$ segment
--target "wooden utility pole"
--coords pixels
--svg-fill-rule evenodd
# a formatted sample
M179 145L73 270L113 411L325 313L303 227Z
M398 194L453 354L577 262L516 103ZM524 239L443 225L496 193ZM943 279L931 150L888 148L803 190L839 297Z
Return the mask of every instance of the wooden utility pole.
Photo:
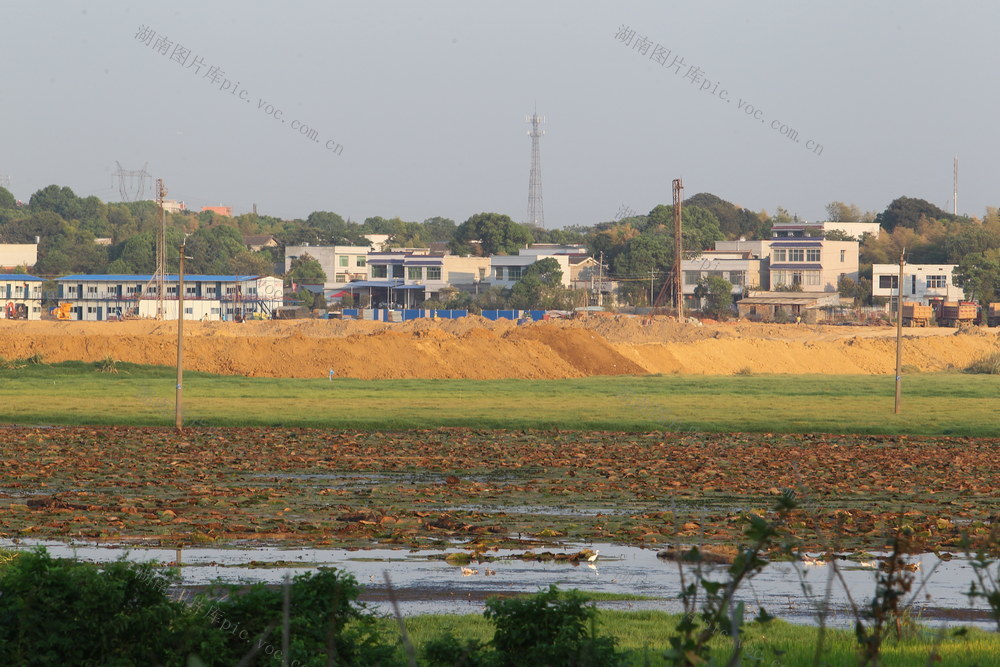
M183 378L183 336L184 310L184 294L185 288L184 277L185 245L182 241L180 248L178 283L178 317L177 340L176 385L175 410L175 426L178 432L183 432L183 392L182 388Z
M901 393L902 353L902 327L904 268L905 247L901 252L900 259L898 279L897 300L897 325L896 348L895 389L895 393L894 414L900 414Z
M682 269L681 264L683 256L682 229L682 196L683 186L682 179L673 179L673 207L674 223L675 251L673 276L676 308L678 321L683 321Z

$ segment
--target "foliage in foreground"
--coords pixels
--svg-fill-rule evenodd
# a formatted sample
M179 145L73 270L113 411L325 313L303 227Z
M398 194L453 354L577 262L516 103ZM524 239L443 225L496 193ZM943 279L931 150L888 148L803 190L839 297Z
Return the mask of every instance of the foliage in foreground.
M336 665L396 665L396 647L383 642L375 631L375 616L357 603L358 586L349 574L325 568L295 577L288 586L289 612L285 616L282 591L257 584L245 589L228 587L228 596L220 599L197 597L191 605L167 596L167 588L176 575L156 571L151 565L118 561L102 566L71 560L53 558L42 548L10 558L0 568L0 663L28 665L72 664L77 665L254 665L272 663L281 657L283 622L289 626L289 665L326 665L331 655Z

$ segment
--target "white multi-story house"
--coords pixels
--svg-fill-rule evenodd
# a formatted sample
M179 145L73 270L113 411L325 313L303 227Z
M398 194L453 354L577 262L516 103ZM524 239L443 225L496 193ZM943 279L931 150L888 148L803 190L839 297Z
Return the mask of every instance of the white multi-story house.
M367 264L367 255L373 249L369 246L285 246L285 274L290 271L293 260L307 256L318 261L326 276L325 287L330 288L337 288L355 280L366 280L369 276Z
M41 318L42 310L42 298L41 287L44 279L38 277L22 274L0 274L0 318L37 320Z
M766 282L762 276L761 285L768 284L771 291L780 287L799 286L804 292L837 292L840 277L847 277L857 281L859 266L859 241L832 241L817 237L791 237L749 241L716 241L716 251L737 252L749 252L753 255L768 260Z
M562 272L561 283L563 287L569 288L572 284L571 265L571 255L520 254L518 255L494 255L489 258L490 266L490 272L489 281L491 285L503 288L510 288L520 280L529 266L544 259L553 259L558 263Z
M687 307L702 307L695 297L695 289L702 280L712 276L719 277L729 282L733 286L731 291L734 296L742 295L746 290L768 290L768 260L748 251L716 251L704 251L696 257L682 261L682 291Z
M903 302L916 302L927 305L930 299L942 299L948 301L959 301L965 299L964 289L954 284L953 272L957 265L949 264L905 264L903 275ZM899 264L874 264L872 271L872 296L889 298L894 304L894 298L898 294Z
M481 283L487 280L490 264L489 258L430 252L426 249L408 249L383 252L373 252L368 254L369 280L349 284L345 288L355 294L367 294L372 305L390 304L412 308L427 299L437 298L442 288L451 287L465 291L475 291Z
M283 304L283 286L280 278L245 275L185 275L184 318L191 320L234 320L258 318L270 318L275 309ZM94 275L83 274L67 276L57 279L59 303L70 303L74 319L92 321L129 318L156 318L159 308L159 301L152 275ZM163 319L177 319L179 282L177 275L166 275Z

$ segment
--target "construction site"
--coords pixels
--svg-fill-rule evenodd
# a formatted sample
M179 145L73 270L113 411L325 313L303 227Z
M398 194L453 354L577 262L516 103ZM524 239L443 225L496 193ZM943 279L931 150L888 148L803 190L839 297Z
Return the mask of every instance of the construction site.
M736 322L678 322L671 318L601 314L580 318L521 323L470 316L453 320L421 319L398 323L346 320L311 320L224 322L190 322L185 325L185 366L188 370L252 377L319 378L333 370L337 376L364 379L464 378L469 379L553 379L608 375L680 374L723 375L746 373L813 374L890 374L895 368L895 328L891 326L846 326ZM143 364L172 365L176 362L176 321L77 322L0 320L0 357L11 359L41 355L47 362L112 360ZM997 328L966 326L958 328L905 328L903 362L910 371L931 372L959 370L999 349Z

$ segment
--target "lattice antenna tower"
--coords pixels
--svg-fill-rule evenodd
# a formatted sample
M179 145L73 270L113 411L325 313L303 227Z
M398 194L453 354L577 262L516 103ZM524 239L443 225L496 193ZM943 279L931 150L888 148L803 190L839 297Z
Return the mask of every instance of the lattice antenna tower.
M140 312L142 300L149 294L151 288L156 288L157 310L156 319L161 321L164 317L164 307L166 264L166 247L165 232L166 228L164 202L167 190L162 179L157 179L157 196L156 200L160 210L160 224L157 231L157 237L155 251L155 269L151 278L144 286L141 293L137 296L136 315Z
M146 184L152 181L152 177L147 171L148 162L144 164L142 170L125 170L117 160L116 162L118 169L115 173L114 178L117 182L120 194L123 201L141 201L145 199Z
M164 317L164 307L166 260L165 219L164 200L167 194L167 190L162 179L157 179L157 201L160 211L160 224L158 230L156 250L156 272L155 276L157 296L157 319L161 321Z
M536 113L526 117L526 121L532 125L527 134L531 137L532 142L531 155L531 166L529 179L528 202L528 213L526 222L544 228L544 217L542 192L539 142L545 131L539 128L545 120L544 116L540 116Z

